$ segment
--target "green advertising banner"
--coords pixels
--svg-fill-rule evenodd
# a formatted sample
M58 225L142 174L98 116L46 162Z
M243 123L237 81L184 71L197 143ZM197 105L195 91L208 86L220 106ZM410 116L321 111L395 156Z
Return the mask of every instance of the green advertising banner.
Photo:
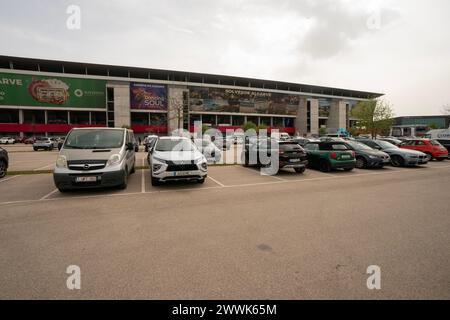
M23 106L62 107L95 108L105 108L106 100L106 81L102 80L82 79L61 77L0 73L0 105Z

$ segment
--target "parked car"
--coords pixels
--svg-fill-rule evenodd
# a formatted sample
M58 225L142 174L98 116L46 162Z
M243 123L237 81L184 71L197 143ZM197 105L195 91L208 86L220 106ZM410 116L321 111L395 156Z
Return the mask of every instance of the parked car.
M58 144L57 147L59 151L62 147L62 146L64 143L66 137L60 137L56 138Z
M55 184L58 189L63 192L73 189L83 188L106 187L117 187L125 189L127 186L129 175L135 172L135 162L134 135L132 130L121 128L74 128L69 133L58 155L55 168L53 175Z
M36 140L33 144L33 150L36 151L43 149L49 151L53 150L53 149L58 147L58 141L54 138L44 137L40 137L36 139Z
M308 156L309 167L316 168L323 172L328 172L335 169L343 169L346 171L350 171L354 169L356 165L356 156L355 151L351 150L344 141L321 141L317 142L311 142L305 145Z
M424 136L424 138L427 138L436 140L448 150L450 155L450 128L448 129L437 129L428 131Z
M280 141L287 141L291 140L291 136L288 133L284 132L276 132L278 133L273 132L272 134L271 132L271 138Z
M146 137L145 138L143 142L145 148L145 152L148 152L149 150L154 144L158 138L158 136L154 135L150 135Z
M33 143L37 140L33 137L29 137L31 138L27 138L24 140L24 144L35 144Z
M9 159L8 154L6 150L0 147L0 178L2 178L7 175L7 171L9 164Z
M10 137L1 137L0 140L0 144L14 144L16 142L14 138Z
M217 162L221 160L222 154L221 150L213 143L208 139L194 139L194 143L195 145L199 150L206 158L208 162Z
M148 161L150 168L151 182L153 186L159 185L163 182L172 181L196 181L203 184L207 176L207 160L190 139L186 137L160 137L156 142L153 148L150 149L148 156Z
M241 155L242 159L242 164L245 166L257 165L258 166L271 166L270 158L275 151L278 155L278 169L293 169L298 173L302 173L305 171L308 161L306 151L298 144L292 141L281 141L269 138L261 139L254 137L245 137L245 144Z
M386 153L382 151L374 149L360 142L354 141L348 141L343 142L349 149L354 151L356 155L356 168L381 168L385 165L390 164L390 156Z
M367 139L365 140L357 140L373 148L385 152L390 155L392 166L412 166L424 164L428 163L427 155L421 152L413 150L403 149L396 146L388 142L380 140L375 140Z
M415 139L403 141L399 146L401 148L419 151L425 153L427 156L429 161L433 159L440 161L442 161L448 158L449 153L445 147L441 145L438 141L430 139L426 139L422 138L423 139Z
M24 143L24 142L26 139L26 137L22 137L18 136L13 139L15 139L15 143Z

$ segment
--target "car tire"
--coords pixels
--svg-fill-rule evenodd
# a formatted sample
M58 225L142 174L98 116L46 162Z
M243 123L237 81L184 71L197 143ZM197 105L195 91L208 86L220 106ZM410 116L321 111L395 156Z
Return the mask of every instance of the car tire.
M243 158L242 160L242 164L244 167L248 167L249 166L248 161L248 157L247 157L245 152L243 152L241 158Z
M349 172L353 170L355 168L344 168L344 172L345 171Z
M38 151L38 148L33 147L34 152L35 151Z
M133 163L133 166L130 172L130 174L134 174L135 172L135 163Z
M365 158L363 157L357 157L356 160L356 168L361 169L366 168L367 166L367 162Z
M445 158L436 158L436 160L440 162L445 160Z
M119 185L120 190L121 189L125 189L127 188L128 180L128 170L126 167L125 170L122 184Z
M203 178L197 181L198 183L203 184L205 182L205 178Z
M428 152L425 152L425 153L427 156L427 161L430 161L434 159L432 158L434 158L432 154Z
M1 160L0 161L0 178L2 178L6 176L7 172L7 166L5 161Z
M295 172L299 174L303 174L305 172L306 168L304 167L300 168L294 168Z
M391 162L392 166L397 167L405 166L404 165L405 161L404 160L401 156L395 155L393 156L391 156Z
M151 178L151 185L154 186L158 186L162 183L159 181L159 179L152 177Z
M319 162L319 170L322 172L330 172L331 170L331 166L328 160L322 159Z
M70 189L62 188L58 188L59 192L62 193L67 193L69 190Z

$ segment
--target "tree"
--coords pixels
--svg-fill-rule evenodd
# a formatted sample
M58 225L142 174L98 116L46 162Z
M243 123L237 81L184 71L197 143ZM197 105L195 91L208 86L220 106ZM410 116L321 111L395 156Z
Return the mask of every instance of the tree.
M261 125L258 125L256 129L259 134L260 129L261 130L267 130L268 128L268 126L264 124L259 124Z
M439 126L437 124L433 123L429 124L428 126L430 130L439 129Z
M171 110L169 113L169 120L177 119L177 129L182 129L183 113L183 103L182 99L176 98L171 98L170 100L171 106Z
M254 123L250 121L245 123L242 125L242 129L245 133L248 130L252 129L256 131L257 129L257 125Z
M326 128L322 127L320 127L319 130L319 135L322 136L326 135L328 132Z
M382 133L388 131L393 124L393 119L394 115L393 110L391 104L383 100L375 99L364 101L358 103L352 111L351 114L352 117L357 119L357 127L366 130L371 134L372 138L375 138L377 134Z

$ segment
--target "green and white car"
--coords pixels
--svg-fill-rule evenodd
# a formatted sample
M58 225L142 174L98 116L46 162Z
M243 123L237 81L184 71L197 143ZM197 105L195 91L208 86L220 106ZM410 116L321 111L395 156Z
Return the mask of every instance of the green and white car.
M354 169L356 165L355 152L349 149L344 142L338 141L319 141L315 142L309 142L303 147L307 151L309 167L316 168L323 172L328 172L335 169L343 169L346 171L350 171Z

